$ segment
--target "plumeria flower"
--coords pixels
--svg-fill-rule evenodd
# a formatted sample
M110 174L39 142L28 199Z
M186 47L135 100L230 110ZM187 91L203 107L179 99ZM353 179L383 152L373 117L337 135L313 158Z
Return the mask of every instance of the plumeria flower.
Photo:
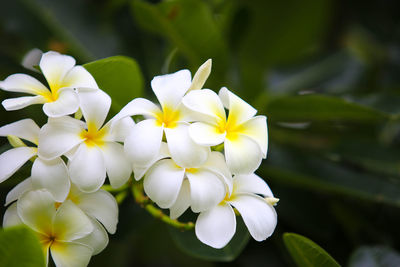
M30 159L37 155L38 138L40 129L38 125L31 119L24 119L19 121L0 127L0 136L11 136L19 142L21 146L13 148L0 155L0 182L2 182L10 177ZM32 188L38 189L43 188L47 189L57 201L63 202L67 196L70 189L70 181L67 167L64 162L59 156L51 160L46 160L37 156L33 163L31 172ZM34 147L25 145L19 138L29 141Z
M190 92L184 97L182 101L185 106L198 114L198 121L190 125L189 130L190 137L197 143L206 146L214 146L223 143L226 160L230 170L234 174L248 174L254 172L260 165L262 158L266 158L268 143L267 125L265 116L255 116L257 111L244 101L224 87L219 92L219 96L214 92L208 89L198 90L194 90ZM227 119L224 107L230 111Z
M182 98L188 90L200 89L209 75L211 67L211 60L209 60L201 66L192 81L190 70L183 70L170 74L154 77L151 82L151 86L160 104L160 107L146 99L140 98L134 99L123 108L117 116L122 117L138 115L144 115L146 119L136 124L131 133L125 141L125 151L128 156L135 166L140 166L147 168L150 166L159 153L164 133L172 157L178 165L184 167L191 166L193 167L202 165L207 159L209 152L209 148L194 143L188 134L188 130L191 112L184 107L181 103Z
M92 192L96 191L103 185L107 173L112 187L117 188L123 185L129 178L132 171L130 164L124 153L123 147L119 142L123 140L134 124L132 118L126 118L116 123L112 130L110 128L111 121L103 126L105 120L111 105L111 99L106 93L100 90L92 91L94 90L83 88L77 88L82 112L85 122L67 116L58 118L49 118L49 122L43 126L40 132L39 137L38 155L43 158L50 160L66 154L69 158L69 162L68 166L71 180L79 189L85 192Z
M49 89L38 80L26 74L15 74L11 75L4 80L0 82L0 88L6 91L27 93L35 96L25 96L3 100L2 104L6 110L17 110L33 104L44 104L43 109L45 114L50 117L58 117L74 113L79 109L79 100L74 88L81 87L85 87L97 89L98 87L96 82L89 72L81 66L75 66L75 59L70 56L60 54L56 52L50 51L42 55L39 65L41 71L45 77L49 86Z
M99 248L104 248L107 244L108 240L98 227L102 228L98 223L86 216L84 212L75 205L70 199L62 203L55 202L50 193L45 190L28 191L14 204L6 211L3 222L3 226L6 227L23 223L36 232L42 246L46 261L48 263L49 249L54 262L57 267L66 266L87 266L92 255L98 252Z
M273 194L267 184L261 178L254 174L248 175L236 175L233 179L233 188L232 193L227 195L221 203L210 209L199 214L196 222L195 229L196 235L200 241L214 248L223 248L232 238L236 230L236 221L235 214L233 207L239 212L252 237L258 241L262 241L269 237L273 232L277 223L277 216L273 205L277 203L278 199L274 198Z
M114 197L107 191L100 189L92 193L86 193L79 190L75 185L71 184L70 190L66 199L71 201L84 212L85 212L87 216L101 223L111 235L115 233L118 221L118 205ZM7 194L5 206L9 205L21 197L26 192L34 190L32 183L32 178L27 178L16 186ZM104 228L102 227L102 232L104 232ZM58 202L58 205L62 202Z
M223 155L219 152L211 152L210 156L203 165L191 168L180 167L172 158L162 159L155 163L146 173L143 184L145 193L149 196L149 198L162 208L170 208L172 218L178 218L190 205L193 212L198 212L206 210L216 205L221 202L227 192L232 188L231 175L226 165Z

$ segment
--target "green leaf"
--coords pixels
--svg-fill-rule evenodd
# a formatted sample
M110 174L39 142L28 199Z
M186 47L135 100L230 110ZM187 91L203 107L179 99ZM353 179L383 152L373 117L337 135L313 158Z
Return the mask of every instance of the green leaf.
M336 97L313 94L311 95L305 95L281 97L273 100L267 105L266 113L272 121L297 122L303 122L322 121L326 122L333 121L358 122L370 123L377 122L384 122L389 116L382 112L372 108L347 101L344 99Z
M83 65L94 77L100 89L101 89L108 93L112 99L112 104L111 108L114 113L118 112L125 105L134 98L142 96L143 92L143 77L140 68L134 59L123 56L113 56L88 63Z
M285 245L296 264L300 267L318 267L322 266L327 267L341 267L325 250L309 239L300 235L292 233L285 233L283 236L283 240Z
M171 1L164 1L156 5L141 1L132 1L132 6L133 16L141 27L166 38L172 44L177 47L182 54L195 66L199 65L209 58L213 58L218 62L218 66L223 66L227 59L227 49L219 29L214 19L212 12L206 3L202 1L188 0L173 0Z
M179 249L188 254L194 257L206 260L213 261L221 261L226 262L233 261L242 251L245 247L249 240L249 235L246 227L240 217L237 217L237 226L235 235L232 239L224 248L220 249L215 249L204 244L199 241L196 236L194 231L185 231L183 232L173 227L169 227L170 235L171 233L172 238Z
M4 229L0 232L0 266L15 267L40 267L45 266L45 259L42 250L42 248L36 235L33 231L29 229L24 226L17 226Z
M361 247L356 250L351 256L349 262L349 267L366 267L364 266L373 267L383 267L396 266L400 266L400 254L394 250L388 247L382 246L376 246L370 247L364 246L366 247Z

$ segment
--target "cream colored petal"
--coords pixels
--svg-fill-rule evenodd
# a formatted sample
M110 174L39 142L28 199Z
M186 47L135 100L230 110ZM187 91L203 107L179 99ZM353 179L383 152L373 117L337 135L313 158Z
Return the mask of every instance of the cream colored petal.
M272 192L266 182L256 174L252 173L253 174L237 175L234 177L235 191L236 194L245 193L249 193L258 194L262 195L266 197L274 197L273 193Z
M80 87L85 87L89 88L98 89L98 85L93 77L84 67L80 66L75 66L67 73L62 82L63 87L71 87L75 88Z
M2 103L3 107L8 111L12 111L21 109L31 105L38 104L42 104L47 102L47 100L42 96L25 96L21 97L5 99Z
M8 207L3 217L3 228L19 225L23 224L23 223L19 216L18 217L17 208L17 203L13 203L10 207Z
M66 55L62 55L56 52L51 51L43 54L39 64L40 68L46 79L51 89L57 89L62 86L62 82L66 74L74 67L75 63L75 59L70 56Z
M0 88L6 91L16 92L27 93L35 95L45 95L49 93L49 90L40 82L36 79L28 75L24 74L15 74L8 76L5 80L0 82Z
M189 130L189 134L195 143L205 146L213 146L218 145L224 142L226 134L226 132L225 131L221 133L218 128L218 127L214 125L201 122L195 122L190 125Z
M11 190L8 193L6 197L6 201L5 206L8 206L10 203L15 201L26 192L31 190L33 189L32 184L32 180L29 176L29 178L27 178L18 184Z
M31 158L35 155L38 149L30 147L18 147L6 151L0 155L0 182L2 182L9 178Z
M109 242L108 235L104 228L98 221L94 219L90 219L94 227L93 231L88 235L82 238L76 240L74 241L88 246L92 248L93 250L93 255L97 255L98 254L105 249Z
M74 113L78 111L79 107L79 100L77 95L75 91L71 88L64 88L60 90L59 89L58 97L56 101L45 103L43 106L43 110L45 114L49 117L59 117L69 115Z
M77 90L80 103L80 107L88 127L92 124L96 126L96 130L100 128L103 124L106 118L110 108L111 104L111 100L110 96L101 90L94 90L90 88L78 88Z
M187 108L195 112L199 113L198 120L211 124L218 125L218 122L225 121L226 117L225 111L222 103L220 99L216 93L211 90L207 89L197 90L191 91L183 97L182 102Z
M40 129L38 125L31 119L23 119L0 127L0 136L2 136L13 135L18 137L29 141L36 144L38 143L38 137Z
M190 185L188 180L184 178L180 191L176 200L174 204L170 208L170 218L172 219L176 219L184 213L189 207L191 203Z
M225 87L223 87L219 92L219 96L221 100L225 107L225 108L229 109L229 112L228 121L232 120L232 123L239 125L253 117L257 112L257 110L255 109L246 102L231 92Z
M241 128L241 133L246 135L255 140L260 147L261 151L262 149L263 156L265 159L267 153L268 147L268 139L267 118L264 116L257 116L253 118L252 118L244 123Z
M202 88L210 74L211 73L212 61L211 59L208 59L206 62L201 65L193 77L191 85L188 91L193 90L198 90Z
M106 142L102 147L102 152L107 173L110 183L113 188L118 188L125 184L128 180L132 172L131 165L127 157L124 152L124 148L121 144L114 142Z
M93 253L93 249L86 245L76 242L54 242L50 248L51 255L57 267L86 267L89 263L91 257Z

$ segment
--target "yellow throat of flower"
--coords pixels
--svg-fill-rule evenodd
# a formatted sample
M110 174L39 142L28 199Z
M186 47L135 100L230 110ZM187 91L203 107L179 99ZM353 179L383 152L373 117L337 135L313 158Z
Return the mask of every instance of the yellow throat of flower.
M84 141L86 145L91 147L93 146L97 146L101 147L104 143L104 137L106 133L106 131L103 127L99 130L97 130L97 128L94 123L90 123L89 121L88 125L88 129L87 130L83 130L80 134L80 137L85 140Z

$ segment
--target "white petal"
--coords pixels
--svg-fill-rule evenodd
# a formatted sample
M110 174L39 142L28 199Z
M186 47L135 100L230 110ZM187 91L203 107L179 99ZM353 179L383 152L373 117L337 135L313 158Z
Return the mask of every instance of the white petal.
M274 208L268 204L264 199L258 196L254 195L246 195L242 194L236 196L233 200L229 201L240 213L250 233L254 239L258 241L262 241L269 237L273 232L276 226L277 222L277 216Z
M190 185L191 203L191 207L192 211L196 213L204 211L209 209L221 202L224 198L226 193L225 190L225 186L219 178L214 173L202 169L191 172L187 170L186 175L188 177Z
M83 141L83 140L80 136L81 132L84 130L82 121L77 120L70 117L63 117L49 120L49 122L41 128L39 135L38 155L46 159L53 159L64 154Z
M249 193L260 194L267 197L273 197L273 194L266 182L256 174L252 173L253 174L240 175L236 175L234 178L235 190L235 194L244 193Z
M27 93L37 95L45 95L51 92L40 82L36 79L28 75L24 74L14 74L9 76L5 79L6 80L0 82L0 88L6 91L19 92Z
M126 139L124 145L125 152L126 154L133 164L141 166L146 166L159 154L163 133L163 128L157 125L155 119L148 119L140 122L134 126L130 134Z
M159 76L154 77L151 82L151 86L158 100L162 107L168 106L172 108L176 107L181 101L182 98L191 85L191 76L190 71L186 70L180 70L180 71L170 74Z
M214 146L220 144L224 141L226 134L226 132L221 133L215 125L205 123L201 122L195 122L190 125L189 130L190 137L198 144L205 146Z
M226 163L225 158L222 153L216 151L212 151L209 156L209 157L206 162L201 168L208 170L214 173L219 175L226 186L230 194L232 190L233 185L232 176Z
M59 91L59 92L57 100L53 102L49 102L44 104L43 106L43 110L46 115L50 117L59 117L71 114L76 112L79 108L79 100L77 95L75 91L71 88L64 88L60 90Z
M53 160L48 161L38 158L34 162L32 168L31 175L32 181L32 185L34 189L41 189L43 188L47 190L52 194L55 201L59 202L63 202L69 194L70 186L70 182L67 168L64 162L61 158L57 158Z
M187 95L183 97L182 103L188 108L205 116L203 119L199 118L202 121L207 122L213 124L217 124L220 120L225 121L226 117L225 111L222 103L220 99L217 94L213 91L208 89L204 89L202 90L198 90L190 91Z
M12 226L19 225L23 224L22 220L19 217L17 211L17 203L13 203L10 207L8 207L3 217L3 228L9 227Z
M161 111L159 107L150 101L146 99L142 98L136 98L131 101L124 107L123 107L121 111L111 119L112 122L111 127L113 128L116 122L123 118L130 116L139 115L145 115L150 116L155 118Z
M170 208L170 218L172 219L176 219L184 213L189 207L191 203L190 190L190 185L188 180L184 178L180 191L176 200L174 204Z
M18 184L11 190L9 192L6 197L6 201L5 206L9 205L11 202L15 201L26 192L30 190L32 190L32 180L29 176L29 178L27 178Z
M89 263L91 257L93 253L93 249L86 245L76 242L54 242L50 248L51 254L55 264L58 267L67 267L71 266L76 267L86 267Z
M74 156L70 162L69 167L70 177L72 182L77 185L79 189L85 192L93 192L99 189L103 184L105 180L106 176L106 169L102 153L100 149L96 147L89 147L84 143L79 146L77 151Z
M223 87L219 92L219 96L221 100L225 107L225 108L229 109L229 114L230 120L234 120L237 124L240 124L248 120L254 116L257 112L257 110L255 109L246 102L231 92L225 87Z
M252 173L258 168L261 163L263 155L260 148L257 143L250 138L244 135L237 135L231 139L226 139L224 145L226 161L228 166L230 170L233 174L247 174Z
M17 147L19 148L14 148L4 152L0 156L0 182L2 182L10 177L21 167L32 157L36 155L37 149L30 147Z
M234 212L232 208L226 204L222 204L224 205L219 205L207 211L200 213L197 219L195 227L195 232L198 239L202 242L214 248L221 248L228 244L234 235L236 230L236 220Z
M101 90L95 90L88 88L78 88L78 93L80 104L81 109L87 125L93 124L98 130L102 126L106 118L110 108L111 104L111 100L110 96Z
M82 244L84 244L92 248L93 248L93 255L96 255L103 251L108 244L109 239L107 233L104 228L100 223L93 219L91 219L91 221L94 227L93 231L88 235L80 239L77 239L76 242L78 242Z
M194 76L190 87L188 91L193 90L197 90L201 89L209 76L211 72L212 62L211 58L210 60L209 58L206 62L201 65L197 71Z
M175 162L180 166L184 168L187 167L197 167L202 165L207 159L210 152L210 148L208 147L199 145L194 142L189 135L188 129L190 124L182 123L178 123L177 127L171 128L166 128L164 129L166 136L168 147L172 157Z
M57 89L62 86L62 82L66 74L74 67L75 63L75 59L70 56L66 55L62 55L56 52L50 51L51 52L44 53L41 59L39 64L40 68L46 79L51 89Z
M184 176L184 170L175 165L173 161L169 159L161 160L151 167L147 173L144 179L144 190L151 200L153 200L156 204L162 208L169 208L173 205L176 200L180 190Z
M0 127L0 136L2 136L13 135L18 137L29 141L36 144L38 143L38 137L40 129L38 125L31 119L24 119Z
M103 190L99 190L93 193L87 193L79 192L76 188L72 187L71 192L72 195L76 196L77 201L76 203L84 212L100 221L104 226L111 234L115 233L118 220L118 206L114 197L109 193Z
M140 165L132 164L133 169L134 173L134 176L137 181L141 179L150 167L156 162L164 158L170 157L170 154L168 149L168 145L164 142L162 142L161 145L160 150L158 155L146 165Z
M241 128L241 133L246 135L250 137L257 142L260 147L261 151L262 149L263 156L265 159L267 153L268 145L268 137L267 122L267 118L264 116L257 116L253 118L244 123Z
M131 165L126 156L124 152L124 148L121 144L114 142L107 142L102 146L102 150L107 173L110 183L113 188L118 188L125 184L128 180L132 172Z
M98 85L93 77L84 67L80 66L75 66L67 73L62 82L63 86L67 87L71 87L75 88L80 87L84 87L98 89Z
M90 220L87 215L70 200L67 200L61 204L57 210L56 214L53 221L53 232L57 240L64 241L72 241L86 236L93 231L93 226Z
M42 104L47 102L45 98L42 96L25 96L21 97L5 99L2 103L3 107L8 111L18 110L34 104Z
M34 191L29 191L23 194L17 203L18 214L22 221L28 226L34 230L38 232L43 234L47 234L51 233L52 229L52 225L53 219L56 213L55 202L52 196L48 191L44 190L38 190Z
M126 117L122 119L117 121L116 121L111 131L108 136L110 137L109 141L113 141L124 142L127 137L128 136L129 136L135 125L135 123L131 117ZM110 122L106 124L108 128L108 126Z
M22 60L21 64L24 68L40 73L36 68L33 67L38 66L43 53L40 49L36 48L33 48L25 54Z

